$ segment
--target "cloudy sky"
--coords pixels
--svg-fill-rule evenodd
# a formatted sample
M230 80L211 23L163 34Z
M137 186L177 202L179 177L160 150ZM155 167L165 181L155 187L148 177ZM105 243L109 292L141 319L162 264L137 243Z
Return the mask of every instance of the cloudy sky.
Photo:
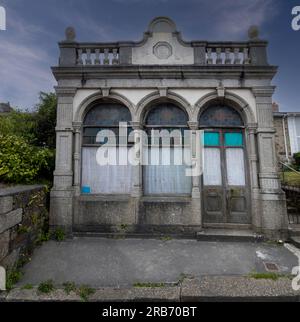
M292 16L291 14L293 6L300 5L300 0L0 0L0 6L6 7L7 15L7 31L0 31L0 102L8 101L14 106L24 109L30 109L37 103L39 91L52 91L55 82L49 67L57 65L58 57L57 41L64 39L64 30L69 24L76 27L78 41L99 41L140 40L151 19L157 16L167 15L175 21L185 40L246 40L248 26L255 24L260 26L262 37L270 41L269 52L269 59L271 63L280 67L278 76L274 79L274 83L278 88L274 98L280 105L283 111L300 111L300 32L293 31L291 27Z

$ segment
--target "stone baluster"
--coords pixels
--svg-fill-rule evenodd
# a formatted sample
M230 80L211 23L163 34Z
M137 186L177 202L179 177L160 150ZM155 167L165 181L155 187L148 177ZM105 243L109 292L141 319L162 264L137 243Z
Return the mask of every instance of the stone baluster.
M82 60L83 50L82 49L78 49L78 55L77 64L79 65L83 65L83 58Z
M95 65L100 65L101 64L100 57L100 49L95 49Z
M110 64L109 55L109 49L104 49L104 59L103 64L105 65L109 65Z
M250 64L249 51L249 49L248 48L244 48L243 55L244 53L244 64L246 65Z
M212 50L213 49L209 48L207 50L207 64L209 65L213 64L212 54Z
M113 50L113 58L112 63L113 65L117 65L119 64L118 53L118 49L116 48L114 49Z
M222 49L221 48L217 48L216 51L216 57L217 55L216 59L216 63L217 65L222 64L223 64L223 60L221 56L222 52Z
M87 57L86 61L86 65L91 65L92 64L91 53L91 49L87 49L86 51Z
M235 48L234 51L234 64L241 64L241 59L239 55L240 54L240 50L239 48Z
M230 48L226 48L225 51L225 64L231 64L232 62L230 55L231 54L231 50Z

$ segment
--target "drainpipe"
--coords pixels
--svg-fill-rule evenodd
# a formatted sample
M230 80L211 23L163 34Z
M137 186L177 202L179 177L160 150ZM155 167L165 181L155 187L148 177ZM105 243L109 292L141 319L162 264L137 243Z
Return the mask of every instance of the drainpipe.
M286 119L288 115L286 113L283 117L283 129L284 139L285 151L286 157L286 161L289 162L288 148L287 143L286 128L285 124L286 125L285 119Z

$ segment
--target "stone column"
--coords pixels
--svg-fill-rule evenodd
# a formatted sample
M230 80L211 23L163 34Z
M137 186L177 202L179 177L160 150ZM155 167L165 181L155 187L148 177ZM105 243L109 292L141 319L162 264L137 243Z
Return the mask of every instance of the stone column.
M142 138L140 134L141 128L142 128L140 123L138 122L132 122L131 125L134 131L134 140L135 144L139 142L140 146L140 150L139 152L135 157L133 169L133 175L132 179L133 185L131 194L133 198L139 198L143 195L142 178L143 175L142 170L142 156L143 158L142 152L143 154L142 147Z
M143 153L143 144L142 140L141 131L142 127L140 122L131 122L131 126L134 131L134 143L140 143L140 152L134 155L134 162L132 174L132 180L131 203L131 212L133 215L132 222L136 227L139 223L140 209L140 200L143 195L143 167L142 163ZM137 228L133 227L133 231Z
M74 135L74 184L75 196L79 196L81 192L80 182L81 184L81 165L80 167L81 161L81 133L82 123L80 122L75 122L73 123Z
M50 221L51 228L60 227L64 228L67 233L71 233L72 229L73 213L73 195L74 191L73 184L73 127L72 123L73 117L73 99L77 89L71 88L61 88L57 87L56 92L58 97L56 134L57 138L56 143L56 166L54 174L54 185L51 194Z
M260 198L260 194L258 176L259 175L258 168L258 162L257 147L256 140L257 128L257 124L248 124L247 128L248 140L248 154L250 169L251 192L251 196L252 224L255 231L260 232L261 228L261 216L260 201L258 201Z
M257 163L258 165L258 160L256 142L256 135L257 125L255 124L250 124L247 126L248 134L248 140L249 144L248 151L250 166L250 173L251 185L252 189L257 189L259 188L258 175L258 168Z
M261 215L261 226L262 232L271 238L281 238L281 232L287 231L287 219L285 195L281 189L281 185L277 169L277 158L275 148L275 132L272 107L272 96L275 88L271 87L261 87L253 88L253 92L256 98L258 123L257 138L259 165L259 176Z
M202 223L201 200L201 193L200 172L198 176L197 170L192 178L192 206L193 216L195 224L202 227ZM196 167L201 167L201 157L199 152L200 150L200 134L198 129L199 127L198 122L189 122L189 126L191 133L191 155L192 165Z

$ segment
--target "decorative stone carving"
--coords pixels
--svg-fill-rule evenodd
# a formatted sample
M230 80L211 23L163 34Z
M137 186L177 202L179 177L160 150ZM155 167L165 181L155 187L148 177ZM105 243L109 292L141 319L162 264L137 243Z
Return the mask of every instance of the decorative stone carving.
M160 87L162 88L158 88L160 96L161 97L167 97L168 93L168 88L166 87Z
M103 98L104 97L108 97L110 94L110 88L106 87L105 87L101 89L102 91Z
M217 88L217 93L218 97L225 97L225 88L222 82L220 82L218 87Z
M259 30L258 26L251 26L248 31L248 35L250 40L258 40L259 36Z
M158 17L154 19L153 19L150 24L148 29L150 33L171 33L176 31L176 25L170 18L166 17Z
M65 33L66 41L70 42L74 42L76 38L76 32L74 27L67 27L65 31Z
M164 60L162 59L167 59L173 55L173 49L171 45L169 43L165 42L160 42L156 44L153 49L154 55L159 59Z

